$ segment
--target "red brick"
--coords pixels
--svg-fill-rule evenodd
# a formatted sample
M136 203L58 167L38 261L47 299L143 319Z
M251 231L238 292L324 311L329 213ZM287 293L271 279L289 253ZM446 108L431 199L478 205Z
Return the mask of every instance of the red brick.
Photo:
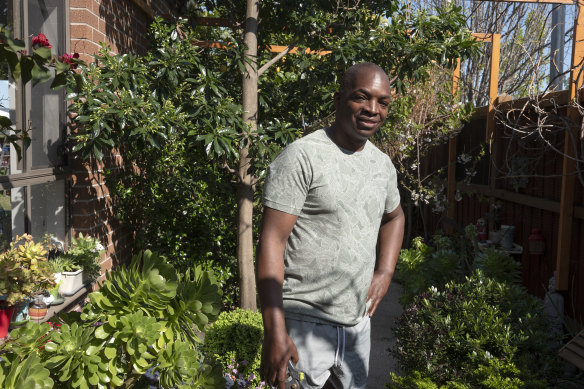
M104 273L112 268L112 262L111 258L107 258L100 263L101 267L101 271L99 272L102 274L106 274Z
M94 30L90 25L84 24L71 23L70 30L71 38L74 39L92 39L93 34L93 30Z
M92 31L93 35L92 36L92 40L97 43L105 42L106 40L106 35L96 29L93 29Z
M72 187L72 196L73 200L82 200L80 201L92 200L96 198L99 199L109 196L109 189L105 185L85 186L81 186L77 185L77 186Z
M92 2L93 4L94 0L70 0L70 8L87 8L91 9L92 7Z
M76 52L82 54L87 54L92 55L97 54L101 47L96 43L92 42L91 40L85 39L71 39L71 51Z
M98 17L94 13L87 9L70 9L70 19L71 23L75 23L86 24L94 28L98 28Z
M83 186L101 184L105 183L105 174L101 171L88 171L84 172L76 172L72 174L72 185L79 185Z
M94 199L83 201L72 199L72 214L79 214L88 213L100 210L108 209L114 206L114 200L109 196L99 199Z

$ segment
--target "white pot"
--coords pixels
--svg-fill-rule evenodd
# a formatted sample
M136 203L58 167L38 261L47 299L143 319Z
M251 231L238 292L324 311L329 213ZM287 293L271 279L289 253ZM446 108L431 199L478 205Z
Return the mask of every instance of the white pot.
M62 282L59 288L59 293L63 296L70 296L75 294L79 290L83 287L84 283L83 276L83 270L81 269L74 272L61 272Z

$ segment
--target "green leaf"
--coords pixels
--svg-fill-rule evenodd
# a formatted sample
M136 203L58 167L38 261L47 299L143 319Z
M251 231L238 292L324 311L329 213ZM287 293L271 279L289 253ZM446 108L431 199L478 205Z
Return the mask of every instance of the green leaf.
M105 325L103 325L96 328L95 333L96 338L101 339L106 339L106 338L111 335L109 333L105 331L104 326Z
M42 59L47 60L51 58L52 54L51 49L50 49L46 47L39 47L35 49L33 49L33 53L36 55L37 55Z
M104 156L103 154L95 144L93 147L93 152L96 158L101 161L101 159L102 161Z
M49 352L55 352L57 349L57 345L53 342L49 342L44 345L44 349Z
M52 77L52 75L49 69L41 65L40 65L35 61L34 63L33 61L33 66L31 72L32 82L33 86L47 81Z
M68 80L68 76L67 73L58 73L55 77L50 87L54 90L59 90L63 88L67 85Z
M8 128L12 126L12 122L11 121L8 117L2 116L0 116L0 127L4 128Z
M21 51L25 50L26 46L25 42L21 40L15 39L9 38L11 37L6 37L6 44L7 42L9 48L14 52Z
M115 358L117 354L117 350L116 347L105 347L104 352L105 356L110 359L114 359Z

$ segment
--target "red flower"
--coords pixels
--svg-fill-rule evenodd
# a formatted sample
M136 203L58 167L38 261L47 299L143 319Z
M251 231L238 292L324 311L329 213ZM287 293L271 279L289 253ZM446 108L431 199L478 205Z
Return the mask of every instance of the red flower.
M41 47L53 48L52 47L47 38L43 33L39 33L38 35L32 38L32 43L34 48Z
M69 64L71 69L76 69L78 65L77 61L79 57L79 53L74 53L73 55L67 54L69 53L64 53L63 56L60 56L59 59L62 63Z

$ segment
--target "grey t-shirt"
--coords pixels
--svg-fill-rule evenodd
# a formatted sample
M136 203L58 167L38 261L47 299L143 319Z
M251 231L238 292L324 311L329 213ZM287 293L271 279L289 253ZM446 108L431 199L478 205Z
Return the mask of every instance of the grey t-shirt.
M395 168L387 155L379 150L368 141L362 151L354 152L338 147L328 136L324 130L319 130L294 142L284 149L269 166L263 194L263 204L268 207L299 216L288 240L284 255L285 267L283 290L283 302L286 317L295 319L351 326L357 324L365 315L366 299L373 273L376 259L376 246L382 214L395 210L400 201Z

